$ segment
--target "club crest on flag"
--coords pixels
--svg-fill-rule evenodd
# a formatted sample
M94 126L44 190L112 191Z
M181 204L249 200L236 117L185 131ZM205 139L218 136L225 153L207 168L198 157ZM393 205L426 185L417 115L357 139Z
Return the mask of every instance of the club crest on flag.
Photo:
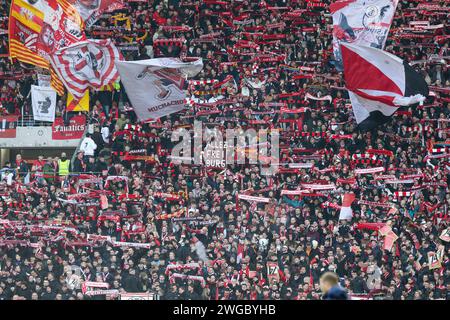
M186 96L184 91L185 77L198 74L203 66L202 59L198 59L194 62L182 62L181 60L172 58L161 58L130 62L123 61L115 62L120 73L122 83L123 83L135 111L140 121L144 121L150 119L157 119L163 116L182 110L186 105L185 100Z
M166 68L160 69L149 66L146 66L143 71L136 76L136 79L141 80L147 77L150 78L153 84L159 91L154 97L159 100L162 101L170 97L172 90L176 90L178 93L182 93L185 81L184 77L179 70L175 69Z
M72 66L75 71L75 75L78 73L83 73L87 74L92 73L94 77L99 77L99 72L104 69L106 63L103 58L104 55L101 48L97 47L87 48L89 47L81 47L78 52L74 55L70 56Z
M373 18L379 15L379 8L377 6L371 5L372 6L368 6L365 11L365 16L370 17L368 18Z
M60 76L65 85L71 94L77 99L81 99L84 95L85 91L90 87L97 89L109 84L118 78L118 73L114 63L116 60L120 60L122 56L111 40L88 40L63 49L55 53L51 58L52 64Z
M26 19L29 20L33 20L34 16L33 12L26 8L22 7L19 12L21 16L22 16Z

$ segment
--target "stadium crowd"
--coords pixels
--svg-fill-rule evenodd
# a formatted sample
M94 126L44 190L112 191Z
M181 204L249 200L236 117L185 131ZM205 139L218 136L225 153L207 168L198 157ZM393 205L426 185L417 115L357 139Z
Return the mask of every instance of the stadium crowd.
M333 66L331 19L328 11L329 1L167 1L128 1L124 9L106 14L87 32L91 38L112 38L129 61L161 57L203 57L204 69L189 85L189 105L186 110L150 123L138 124L123 87L117 86L111 91L91 92L90 131L84 138L75 157L47 158L45 153L31 164L20 157L1 168L0 203L0 299L116 299L117 292L151 292L163 299L320 299L319 276L328 271L336 272L350 295L388 299L448 299L450 290L449 216L450 196L449 164L445 155L450 144L447 135L449 119L448 22L448 1L434 1L441 9L414 9L428 1L400 1L385 49L412 63L424 76L432 92L425 105L400 109L388 123L366 133L357 129L342 77ZM171 164L172 132L178 128L192 128L195 119L208 128L280 128L280 169L273 177L261 174L260 164L229 165L225 168ZM30 86L38 80L31 68L5 58L0 58L2 114L30 113ZM338 220L342 194L354 192L353 217L350 221ZM108 294L90 294L83 281L109 283ZM335 189L289 194L286 190L304 189L303 184L334 185ZM425 21L444 27L418 32L409 30L410 21ZM355 169L385 167L382 174L355 174ZM256 202L239 199L238 194L269 198L269 202ZM2 28L7 29L8 1L2 1ZM389 244L382 230L387 227L399 238ZM7 53L7 36L1 35L0 53ZM12 76L21 71L20 79Z

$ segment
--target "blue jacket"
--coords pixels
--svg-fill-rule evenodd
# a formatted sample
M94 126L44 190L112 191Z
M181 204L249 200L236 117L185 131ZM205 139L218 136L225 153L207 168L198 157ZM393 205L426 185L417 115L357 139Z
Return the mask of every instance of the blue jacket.
M337 285L333 287L323 296L323 300L350 300L348 295L345 289L338 285Z

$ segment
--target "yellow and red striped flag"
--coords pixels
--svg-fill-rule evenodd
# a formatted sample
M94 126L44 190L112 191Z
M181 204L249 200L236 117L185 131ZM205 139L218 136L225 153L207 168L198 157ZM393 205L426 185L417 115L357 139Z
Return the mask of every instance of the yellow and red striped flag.
M50 66L51 81L51 85L52 87L57 93L60 96L64 95L65 89L64 85L55 71L53 67L54 66Z
M35 4L31 4L24 0L12 0L9 19L9 53L10 57L26 63L41 67L50 70L51 76L51 84L60 96L64 94L64 87L63 83L51 66L49 60L50 55L60 48L60 43L70 45L86 39L84 32L84 23L75 7L70 4L67 0L43 0ZM64 15L57 21L52 21L51 19L60 9ZM70 24L64 23L68 18L74 23ZM56 37L65 41L55 41ZM49 25L49 23L58 23L55 25Z
M9 22L9 50L11 58L15 58L22 62L48 69L49 67L49 62L44 58L37 54L36 46L40 32L41 32L44 17L43 13L28 3L22 0L13 0L11 4Z

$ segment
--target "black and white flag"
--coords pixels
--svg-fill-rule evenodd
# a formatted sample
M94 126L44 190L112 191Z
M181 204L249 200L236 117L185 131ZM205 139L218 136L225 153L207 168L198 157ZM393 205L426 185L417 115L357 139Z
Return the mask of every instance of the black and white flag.
M33 85L31 89L32 104L33 110L34 120L43 121L54 122L55 118L55 113L57 96L56 92L51 87L47 87L35 86Z

